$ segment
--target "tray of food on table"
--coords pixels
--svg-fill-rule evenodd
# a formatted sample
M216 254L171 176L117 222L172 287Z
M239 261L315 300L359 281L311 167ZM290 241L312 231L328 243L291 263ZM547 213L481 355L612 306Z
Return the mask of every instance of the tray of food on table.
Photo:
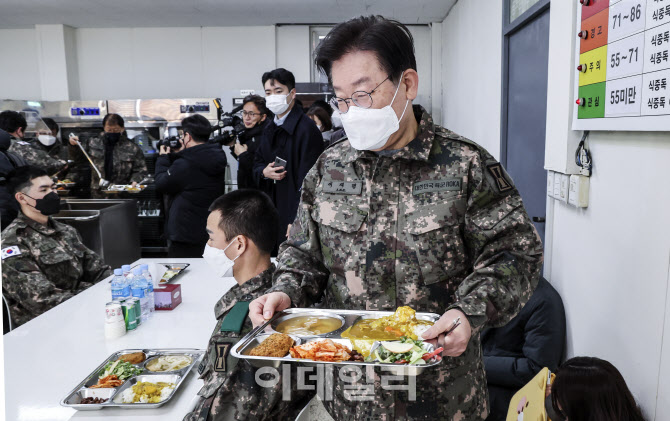
M138 193L146 189L147 185L139 185L134 186L130 185L116 185L114 184L109 186L106 190L103 190L103 192L108 194L124 192L131 193Z
M126 349L114 353L109 357L68 394L60 403L62 406L74 408L78 410L97 410L109 407L136 408L156 408L171 400L188 374L204 355L204 351L196 349Z
M410 307L404 306L395 311L331 310L312 308L292 308L277 313L269 320L246 335L232 348L231 353L234 357L248 360L251 365L256 367L269 366L277 367L284 362L297 362L309 364L361 365L372 365L386 367L406 367L405 374L416 375L441 363L442 348L435 349L432 344L421 340L421 335L439 319L440 315L432 313L418 313Z

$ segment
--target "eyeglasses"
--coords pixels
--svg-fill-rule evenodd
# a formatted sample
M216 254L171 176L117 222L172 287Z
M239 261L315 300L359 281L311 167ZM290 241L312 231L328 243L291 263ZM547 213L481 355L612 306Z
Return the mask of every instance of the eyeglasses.
M242 111L243 118L244 117L248 117L246 116L253 118L262 114L260 113L256 113L252 111Z
M386 81L390 79L388 75L384 80L377 85L371 92L359 91L354 92L350 98L341 98L335 97L330 100L330 103L334 110L344 114L348 112L350 106L350 102L362 108L370 108L373 104L372 94Z

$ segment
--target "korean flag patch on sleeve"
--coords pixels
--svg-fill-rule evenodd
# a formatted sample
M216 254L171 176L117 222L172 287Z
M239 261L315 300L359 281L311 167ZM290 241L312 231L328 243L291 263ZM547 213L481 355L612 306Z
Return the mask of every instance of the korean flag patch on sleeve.
M2 252L2 260L4 260L8 258L16 256L21 255L21 252L18 246L10 246L12 247L3 248L1 252Z

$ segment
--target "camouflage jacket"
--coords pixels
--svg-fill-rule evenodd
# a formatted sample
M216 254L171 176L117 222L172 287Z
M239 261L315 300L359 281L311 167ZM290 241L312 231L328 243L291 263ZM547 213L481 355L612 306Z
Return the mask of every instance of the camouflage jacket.
M141 148L127 138L124 133L115 146L113 152L113 174L105 174L105 154L104 135L83 141L82 144L92 160L105 179L109 181L113 184L129 184L133 182L140 182L147 176L148 172L143 152ZM70 155L76 159L77 165L90 165L84 156L79 147L70 145ZM99 178L95 170L91 169L91 189L92 193L99 191Z
M38 141L31 142L31 146L36 149L47 153L50 157L61 160L66 161L70 158L68 147L63 145L60 140L57 140L55 144L51 147L47 147Z
M73 227L56 221L51 218L46 226L36 222L19 213L17 217L2 233L2 267L3 293L9 305L13 324L19 326L66 300L110 275L110 269L96 253L84 246L78 233Z
M294 406L282 400L282 383L280 382L274 387L262 387L255 382L256 370L246 360L240 361L230 355L230 348L252 329L251 319L243 312L245 318L240 332L222 331L222 325L237 303L247 303L260 296L272 285L272 275L275 269L274 264L270 268L241 285L235 285L216 303L214 311L217 322L208 344L206 354L199 368L200 378L204 380L204 385L198 393L200 397L195 409L184 418L185 421L200 421L285 419Z
M45 170L50 176L61 170L67 165L67 159L60 159L59 157L51 156L50 154L36 146L36 141L30 142L12 138L10 147L7 151L15 153L21 157L30 165L36 166Z
M304 180L299 210L288 239L280 249L272 291L283 291L289 295L294 306L306 307L322 299L326 308L382 310L392 311L406 304L419 311L441 314L451 308L458 308L466 314L473 329L472 338L464 354L456 358L446 357L440 366L417 377L417 400L409 403L401 393L377 390L373 402L347 402L342 395L342 384L336 380L335 401L323 403L336 419L465 419L484 419L487 413L486 383L478 333L484 325L502 325L509 321L529 298L537 282L542 262L542 244L525 210L519 193L501 165L482 147L444 128L434 125L431 116L420 106L413 106L419 126L417 137L404 148L393 154L354 150L346 139L326 150Z

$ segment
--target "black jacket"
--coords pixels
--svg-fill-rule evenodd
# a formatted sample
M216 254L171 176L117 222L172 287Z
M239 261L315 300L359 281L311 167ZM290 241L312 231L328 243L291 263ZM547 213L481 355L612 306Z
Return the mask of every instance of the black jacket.
M485 330L481 335L483 352L491 405L491 416L486 420L505 420L511 397L528 382L543 368L548 367L553 373L557 370L562 358L565 343L566 331L565 313L560 295L545 279L541 278L532 296L516 317L503 327Z
M225 192L225 172L227 164L226 155L219 144L200 144L174 154L160 155L156 162L155 184L157 192L167 194L169 198L169 205L166 232L169 240L203 245L207 242L206 223L210 204Z
M259 145L267 122L264 122L250 129L244 130L238 137L240 144L247 145L248 149L240 155L238 157L234 152L234 146L230 148L232 156L238 160L237 185L239 189L248 188L258 188L258 186L254 180L253 175L254 154Z
M278 237L278 244L284 241L287 228L295 219L300 198L300 191L304 177L313 166L324 149L323 137L316 125L303 111L299 106L294 106L281 126L277 126L273 121L269 122L265 128L261 142L255 154L253 172L254 180L261 189L270 195L277 208L280 219L280 225ZM287 160L286 177L277 183L263 176L263 170L269 163L274 162L276 156Z
M7 151L11 144L10 135L0 128L0 203L1 229L6 228L17 216L19 209L18 203L9 192L5 184L9 173L15 168L26 165L26 163L22 158L15 154Z

